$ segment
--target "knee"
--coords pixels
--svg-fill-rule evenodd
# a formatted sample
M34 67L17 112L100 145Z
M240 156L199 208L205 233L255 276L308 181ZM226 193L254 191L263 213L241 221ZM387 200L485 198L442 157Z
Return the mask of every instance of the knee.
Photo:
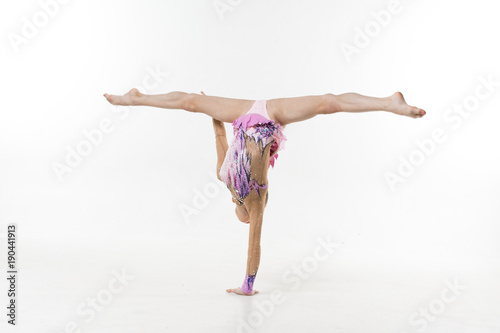
M181 101L182 109L187 110L185 111L197 112L197 106L196 108L197 98L198 95L194 93L186 93L181 97Z
M322 101L319 113L324 114L331 114L339 111L340 110L338 100L338 96L331 93L327 93L327 94L322 95Z

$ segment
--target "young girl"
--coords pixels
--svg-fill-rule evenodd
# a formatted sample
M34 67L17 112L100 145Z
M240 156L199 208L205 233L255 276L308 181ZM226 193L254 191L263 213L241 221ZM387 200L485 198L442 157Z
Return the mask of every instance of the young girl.
M227 98L175 91L164 94L150 95L143 94L134 88L122 96L103 94L112 105L150 106L171 109L182 109L187 111L206 114L212 118L216 141L217 157L217 177L226 184L232 196L232 201L236 204L235 213L240 221L249 224L249 241L246 273L241 287L225 290L240 295L253 295L259 292L252 289L260 262L260 241L264 210L268 200L269 192L267 174L269 166L274 166L278 151L283 148L286 138L283 131L287 124L307 120L317 115L345 112L384 111L419 119L426 114L424 110L407 104L399 91L385 98L370 97L355 93L312 95L308 96L262 100L251 100ZM234 138L229 147L223 122L232 123Z

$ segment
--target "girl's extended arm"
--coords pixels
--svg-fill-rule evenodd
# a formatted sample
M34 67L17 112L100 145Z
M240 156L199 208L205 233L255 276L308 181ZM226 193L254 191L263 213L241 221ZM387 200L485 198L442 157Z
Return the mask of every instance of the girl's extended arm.
M271 144L268 144L262 151L262 145L257 144L254 140L247 139L246 143L248 152L251 158L250 174L251 176L250 185L251 191L244 200L244 204L249 215L249 233L248 250L246 274L241 288L228 289L227 292L234 292L241 295L252 295L258 292L252 289L260 263L261 253L261 247L260 245L264 211L267 202L268 184L267 173L269 165L269 160Z
M247 208L250 216L249 237L247 264L246 274L241 289L246 294L253 294L253 285L260 264L261 248L260 244L261 238L261 234L266 195L267 189L263 190L260 190L260 197L255 198ZM257 196L256 191L251 193Z

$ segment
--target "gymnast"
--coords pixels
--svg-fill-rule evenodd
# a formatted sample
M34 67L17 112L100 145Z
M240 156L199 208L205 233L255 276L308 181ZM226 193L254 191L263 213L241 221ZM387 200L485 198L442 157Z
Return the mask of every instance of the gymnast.
M134 88L123 96L104 94L105 98L113 105L133 106L149 106L170 109L182 109L190 112L206 114L211 117L215 135L217 158L217 178L225 183L232 196L232 201L236 204L235 211L237 217L241 222L249 224L249 240L246 272L242 287L227 289L226 292L249 296L258 293L253 287L260 262L261 249L260 244L264 210L267 204L269 193L267 174L269 166L274 166L279 150L284 148L285 136L282 131L289 124L306 120L316 116L345 112L385 111L414 118L420 118L427 114L424 110L407 104L402 94L398 92L383 98L365 96L357 93L345 93L337 95L330 93L326 94L264 100L253 100L228 98L176 91L153 95L143 94ZM234 137L230 147L227 141L224 122L232 123Z

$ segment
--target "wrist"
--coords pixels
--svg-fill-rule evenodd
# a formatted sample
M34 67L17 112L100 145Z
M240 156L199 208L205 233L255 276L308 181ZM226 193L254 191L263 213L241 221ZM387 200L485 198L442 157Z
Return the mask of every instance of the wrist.
M246 273L244 281L241 287L241 289L244 293L248 294L252 294L253 292L253 286L256 275L256 274L249 276Z

